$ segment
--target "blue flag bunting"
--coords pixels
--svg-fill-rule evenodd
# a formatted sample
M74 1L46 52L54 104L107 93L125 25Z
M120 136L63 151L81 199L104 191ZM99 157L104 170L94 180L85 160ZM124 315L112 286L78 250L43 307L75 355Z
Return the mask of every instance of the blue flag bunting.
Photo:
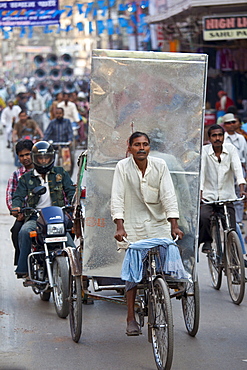
M119 4L118 10L121 11L126 11L127 9L127 5L123 4Z
M5 31L3 31L4 39L9 39L10 35L9 37L9 32Z
M84 26L82 22L78 22L77 25L78 31L80 32L84 30Z
M129 34L133 34L134 32L134 28L132 26L128 26L127 29L127 33Z
M22 25L19 37L22 38L23 38L26 33L25 27L23 26Z
M94 31L93 28L92 23L90 20L89 25L89 34L90 34Z
M114 27L112 19L108 19L107 21L107 25L108 33L109 35L113 35L114 31Z
M77 4L78 10L80 15L83 14L83 9L82 9L84 4Z
M102 34L104 31L105 30L104 23L102 20L98 20L97 23L98 34Z
M46 25L43 30L43 33L48 34L53 32L54 31L50 29L49 26L50 25Z
M73 15L73 7L71 6L65 5L66 8L68 8L67 18L68 17Z
M120 17L118 19L120 27L127 27L128 25L128 20L126 18Z

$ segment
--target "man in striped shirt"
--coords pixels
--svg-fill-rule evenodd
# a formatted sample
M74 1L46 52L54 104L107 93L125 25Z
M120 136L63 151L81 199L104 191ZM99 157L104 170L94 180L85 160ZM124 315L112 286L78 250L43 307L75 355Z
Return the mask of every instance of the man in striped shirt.
M16 153L22 166L12 173L12 174L8 181L6 192L6 203L9 210L13 209L12 208L12 199L15 192L17 188L20 177L34 167L31 158L31 150L33 146L33 142L30 140L22 140L17 143L16 148ZM13 244L15 249L14 265L17 265L19 256L18 235L19 231L24 223L24 216L20 213L11 229L12 239Z

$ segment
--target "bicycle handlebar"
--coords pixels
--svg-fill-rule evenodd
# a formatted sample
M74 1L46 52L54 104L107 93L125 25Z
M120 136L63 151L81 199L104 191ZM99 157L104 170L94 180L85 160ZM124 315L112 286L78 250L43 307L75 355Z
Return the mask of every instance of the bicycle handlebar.
M245 199L245 195L241 196L243 197L232 199L221 200L215 201L207 201L203 199L200 200L205 204L218 204L231 203L237 201L241 201Z
M71 142L52 142L51 144L55 146L59 146L59 145L63 146L67 146L71 144Z

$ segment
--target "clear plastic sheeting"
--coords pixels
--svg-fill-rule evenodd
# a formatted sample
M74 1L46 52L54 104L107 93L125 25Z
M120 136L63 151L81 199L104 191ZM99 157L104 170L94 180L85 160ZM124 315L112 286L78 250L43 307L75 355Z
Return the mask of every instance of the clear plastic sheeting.
M191 275L194 271L197 250L199 207L199 195L200 163L205 102L205 91L207 63L207 56L203 54L165 53L111 50L93 50L92 62L91 91L89 130L87 176L87 198L85 204L86 211L85 218L85 239L83 261L83 274L93 276L120 277L121 267L124 252L118 254L116 242L114 238L115 226L110 216L110 203L111 187L114 169L119 160L126 157L127 139L135 131L142 131L148 134L151 140L151 155L165 159L171 172L178 200L180 215L179 225L185 234L183 240L179 242L183 263L186 269Z

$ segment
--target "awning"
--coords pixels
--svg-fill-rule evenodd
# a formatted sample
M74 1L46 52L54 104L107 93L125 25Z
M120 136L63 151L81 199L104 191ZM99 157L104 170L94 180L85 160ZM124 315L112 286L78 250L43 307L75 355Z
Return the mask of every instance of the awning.
M202 1L194 0L179 0L177 1L173 1L173 4L169 5L164 13L160 13L155 15L150 15L145 18L146 22L151 24L155 23L166 22L181 22L185 21L187 17L192 16L205 16L216 15L221 14L221 15L246 13L246 0L220 0L222 1L212 0L204 1L202 6Z

